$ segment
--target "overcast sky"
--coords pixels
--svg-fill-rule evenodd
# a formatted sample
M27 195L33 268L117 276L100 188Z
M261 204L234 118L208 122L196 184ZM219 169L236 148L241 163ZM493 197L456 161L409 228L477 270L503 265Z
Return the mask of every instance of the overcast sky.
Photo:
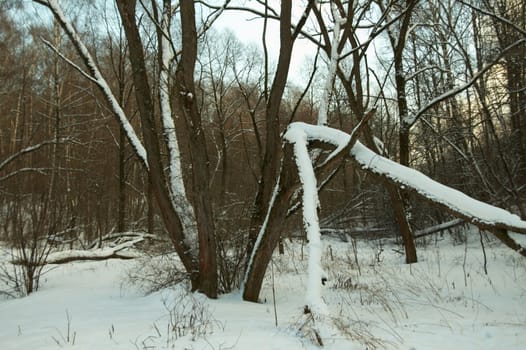
M217 30L226 29L230 29L242 43L253 43L262 49L262 35L264 24L263 19L257 18L253 15L237 11L225 11L213 25ZM299 83L304 83L308 78L308 72L305 71L305 61L307 57L314 57L316 53L316 49L314 45L305 39L298 38L295 42L291 66L290 76L293 81ZM278 57L280 44L279 43L279 23L274 20L269 20L267 27L267 45L271 59L276 62ZM297 18L302 14L298 11ZM246 2L249 6L251 1Z
M227 29L234 33L239 40L244 43L252 43L262 50L262 35L264 24L263 18L257 18L255 15L240 11L226 10L212 26L218 31ZM307 40L299 37L294 44L294 48L289 78L292 82L303 86L307 82L309 74L312 68L307 66L306 62L308 59L312 60L316 53L316 47ZM52 17L50 12L42 6L27 0L24 13L20 13L19 20L23 22L29 27L32 23L38 24L49 23ZM267 43L271 64L277 62L279 51L279 23L274 20L269 20L267 26ZM109 20L118 21L114 0L101 0L95 6L100 9L104 9ZM262 7L252 0L232 0L230 4L247 6L251 6L262 10ZM302 13L303 8L300 1L294 1L292 3L297 5L293 11L293 23L297 23ZM73 3L66 0L61 0L61 4L67 13L70 8ZM275 0L269 0L269 4L279 11L279 1ZM221 4L223 0L216 0L215 4ZM75 5L73 11L78 13L78 7ZM83 26L79 23L75 23L78 28Z

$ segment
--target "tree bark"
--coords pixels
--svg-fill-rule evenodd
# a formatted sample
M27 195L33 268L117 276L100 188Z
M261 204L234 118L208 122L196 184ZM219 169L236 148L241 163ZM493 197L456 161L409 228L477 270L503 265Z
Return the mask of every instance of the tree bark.
M277 68L268 99L266 107L266 136L265 149L258 189L254 205L254 210L251 221L247 251L252 251L265 215L276 183L281 156L280 121L280 107L288 76L293 45L294 41L292 36L291 27L291 20L292 0L284 0L281 2L280 33L280 50Z
M273 252L280 239L281 226L287 214L289 201L294 191L290 187L293 182L291 171L295 166L286 154L282 155L280 132L280 108L289 72L291 57L295 36L291 30L292 0L282 0L281 4L280 21L280 50L277 68L269 95L266 107L266 141L264 147L265 151L262 164L262 168L249 231L249 239L247 250L251 255L247 263L243 295L244 300L257 302L265 273ZM273 202L272 198L276 186L278 186L278 192ZM301 21L296 28L301 28L305 21ZM310 10L310 3L305 10Z
M209 187L209 161L206 146L205 134L197 104L194 80L194 73L197 56L197 36L195 20L195 10L193 2L183 0L180 4L180 9L182 32L182 50L181 59L177 71L177 95L186 130L189 136L190 148L190 155L192 166L193 194L195 212L198 229L199 253L199 290L211 298L217 298L217 293L218 280L217 271L216 242L213 212Z
M152 190L157 202L164 225L185 268L190 275L193 290L199 288L200 281L198 268L189 248L186 244L181 222L172 204L163 174L158 134L155 124L153 103L147 74L142 42L140 36L135 17L136 0L116 0L128 43L128 49L132 70L132 76L135 89L136 101L141 119L143 137L148 156L149 176Z
M281 232L281 227L288 211L290 200L296 188L296 175L294 171L293 152L292 145L286 143L284 151L282 170L279 179L278 187L275 199L273 201L269 200L270 206L266 215L268 218L263 224L259 233L261 240L259 245L255 246L247 270L243 293L243 299L247 301L258 302L259 295L267 268L272 256L273 252L280 240Z
M400 121L399 138L399 163L405 166L409 166L410 142L410 129L411 125L407 122L408 110L406 92L406 79L403 65L404 61L403 52L404 50L412 12L418 1L416 0L407 0L404 14L398 35L396 38L390 30L389 36L394 55L395 83L396 87L398 112ZM388 186L387 188L390 195L392 206L404 245L406 256L406 263L412 263L417 262L416 248L414 242L413 231L409 221L408 214L410 210L409 199L403 192L392 186ZM369 141L369 147L374 146Z

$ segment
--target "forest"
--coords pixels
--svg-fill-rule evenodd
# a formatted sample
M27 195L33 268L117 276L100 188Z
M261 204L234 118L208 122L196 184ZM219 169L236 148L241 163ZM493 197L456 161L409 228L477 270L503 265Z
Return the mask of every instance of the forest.
M344 242L390 240L406 264L418 264L420 247L448 233L461 240L459 232L470 232L477 240L501 244L524 260L526 249L520 242L526 232L526 111L526 6L522 0L311 0L293 1L181 0L18 1L0 0L0 247L7 257L0 268L1 294L9 297L28 295L39 289L46 266L86 260L133 259L142 254L169 255L174 261L166 285L183 282L212 300L238 290L246 301L258 302L275 255L285 254L290 242L302 242L308 252L306 313L327 313L320 293L327 277L321 263L326 240ZM217 24L238 17L259 29L250 43L238 39L244 29ZM297 45L310 49L298 52Z

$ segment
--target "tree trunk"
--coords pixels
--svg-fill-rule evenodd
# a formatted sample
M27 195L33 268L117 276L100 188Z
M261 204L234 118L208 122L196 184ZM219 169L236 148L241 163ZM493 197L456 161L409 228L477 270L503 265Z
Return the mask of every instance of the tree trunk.
M260 240L256 240L260 244L255 246L249 261L245 281L243 293L243 299L247 301L258 302L259 295L262 285L267 267L272 257L273 252L280 240L281 228L289 208L289 203L295 189L296 175L294 169L293 154L292 145L287 143L284 150L282 170L279 179L278 189L274 192L276 197L268 202L270 206L264 222L259 233Z
M193 192L194 206L198 230L199 252L199 272L200 276L199 289L210 298L216 298L218 282L217 272L216 241L213 212L209 187L209 161L206 146L205 133L202 124L201 116L198 110L194 82L194 73L197 56L197 37L195 21L195 10L193 2L183 0L180 4L182 33L182 53L177 72L177 95L185 126L189 137L192 168Z
M399 140L399 163L405 166L409 166L410 142L410 126L405 119L408 117L408 110L406 92L406 80L403 65L404 59L403 55L412 12L417 2L414 0L406 0L407 6L397 38L393 36L392 32L389 32L394 55L395 82L397 95L397 104L400 121ZM416 251L412 229L409 222L408 213L411 209L407 195L392 186L388 186L395 217L398 224L404 245L406 254L406 263L412 263L417 262Z
M386 187L388 191L392 208L404 246L406 257L406 263L417 263L417 256L412 227L410 225L407 215L407 210L404 197L400 189L392 184L386 182ZM373 140L372 131L367 124L364 129L364 134L367 146L378 151L377 152L381 154L381 150L377 150Z
M118 0L117 3L128 43L128 48L132 71L136 101L141 119L143 137L148 156L149 175L153 193L156 199L163 222L167 231L182 262L190 276L193 290L199 288L199 272L197 268L195 259L185 241L181 222L172 204L164 178L157 130L155 126L153 104L146 68L143 47L135 18L136 0Z
M118 207L117 230L119 232L124 232L126 228L125 222L126 218L126 184L125 161L125 135L122 127L119 125L119 134L118 157L119 178L118 195Z
M273 251L280 239L281 227L287 213L289 200L292 192L288 185L291 181L289 168L294 164L288 164L287 155L282 162L287 162L287 166L283 164L284 174L279 174L282 157L280 130L280 107L288 76L294 39L291 30L292 0L282 0L281 4L280 23L280 50L277 68L270 92L266 107L266 137L265 150L260 178L249 230L249 239L247 250L251 255L246 267L246 274L243 295L244 300L257 302L265 272L270 261ZM279 192L271 205L273 194L275 187L279 185Z
M280 50L277 68L269 96L266 108L266 136L265 149L258 189L254 205L254 211L251 219L249 243L246 251L252 251L258 235L259 229L263 223L277 178L281 156L280 121L280 111L281 101L285 88L288 76L293 44L293 40L291 30L291 10L292 6L290 0L283 0L281 4L280 37Z
M413 263L417 262L416 246L415 245L411 226L408 220L405 206L403 202L404 200L399 188L387 182L386 186L390 195L391 203L401 236L403 241L406 254L406 263ZM363 128L365 141L367 146L381 154L383 150L377 150L376 144L374 142L372 130L367 123ZM342 80L345 89L348 96L352 101L354 95L352 89L352 85L347 79L346 81ZM362 106L357 103L353 105L354 111L357 115L365 115ZM339 76L345 78L344 74L340 71Z
M404 246L406 259L406 263L408 264L417 262L417 258L416 247L414 242L413 231L407 218L406 214L406 210L404 204L404 200L401 194L399 189L389 183L386 187L389 193L393 210L398 227Z

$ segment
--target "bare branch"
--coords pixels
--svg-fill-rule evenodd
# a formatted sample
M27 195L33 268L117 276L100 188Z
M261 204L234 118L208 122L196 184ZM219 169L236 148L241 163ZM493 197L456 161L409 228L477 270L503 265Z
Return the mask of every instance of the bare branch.
M45 172L51 168L22 168L14 171L2 177L0 177L0 182L2 182L10 178L18 175L22 173L35 172L44 175L48 174Z
M23 149L13 154L1 162L0 163L0 170L16 159L24 155L35 151L45 146L49 145L56 144L56 140L48 140L35 145L30 146Z
M102 75L93 57L81 39L73 25L67 19L61 8L56 0L34 0L35 2L48 8L64 30L77 51L77 52L87 67L96 84L104 94L120 124L121 124L132 147L144 166L148 169L147 153L129 121L125 113L119 104L107 82Z
M63 54L52 44L47 40L45 38L41 37L41 41L56 54L67 63L75 69L86 78L92 82L96 84L97 82L95 78L94 78L71 60L68 58Z
M510 26L526 37L526 30L525 30L509 20L495 13L488 11L476 6L462 0L456 0L459 2L465 5L478 12L491 17Z
M408 116L405 122L410 127L425 113L436 105L443 101L460 93L472 86L479 78L496 64L497 64L504 55L513 48L526 42L526 39L522 39L502 50L500 53L494 60L486 65L482 68L478 72L474 74L470 80L464 84L458 87L448 91L438 96L431 101L426 105L419 110L412 116Z

